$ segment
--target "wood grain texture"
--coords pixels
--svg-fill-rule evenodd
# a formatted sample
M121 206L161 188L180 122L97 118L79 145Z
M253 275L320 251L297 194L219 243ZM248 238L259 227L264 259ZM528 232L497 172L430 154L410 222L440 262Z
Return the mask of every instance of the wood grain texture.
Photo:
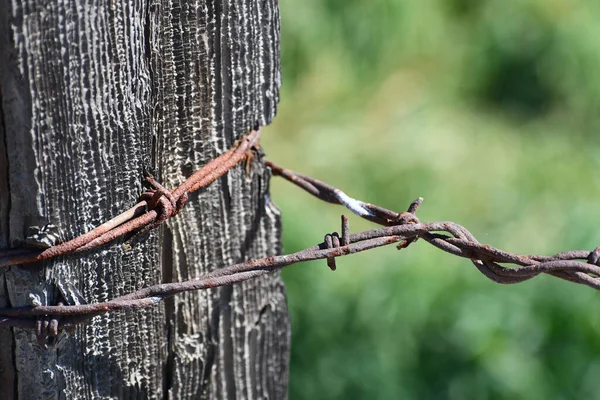
M0 115L0 248L6 248L9 244L9 223L10 197L8 183L8 155L6 145L6 119L16 119L7 113L3 108L6 103L6 95L8 91L14 92L13 86L16 82L12 79L7 79L9 75L14 75L14 71L10 70L9 63L0 61L0 89L0 103ZM16 398L16 381L14 353L15 341L10 329L0 327L0 393L7 399ZM0 60L10 60L12 46L9 39L10 33L9 13L0 12ZM0 307L10 306L7 290L5 276L0 271ZM0 10L7 10L8 0L0 0ZM12 64L13 70L16 65Z
M4 246L23 239L28 226L52 222L62 227L65 238L79 235L134 204L141 190L142 170L149 169L168 187L174 187L202 165L231 146L234 141L254 126L268 124L275 114L279 87L279 18L276 0L112 2L31 0L18 3L0 0L0 79L2 121L0 155L0 187L11 195L0 197L0 244ZM95 398L283 398L287 396L289 328L284 289L277 273L241 285L204 292L179 295L157 308L128 314L116 313L96 318L45 352L38 347L30 330L0 328L0 398ZM30 304L32 293L45 303L56 302L54 279L60 276L73 282L89 302L103 301L154 283L190 279L227 264L281 252L279 212L268 198L269 173L256 157L247 174L243 165L192 197L182 213L162 228L137 242L130 248L117 244L83 256L67 257L33 267L11 267L0 280L0 301L14 306Z

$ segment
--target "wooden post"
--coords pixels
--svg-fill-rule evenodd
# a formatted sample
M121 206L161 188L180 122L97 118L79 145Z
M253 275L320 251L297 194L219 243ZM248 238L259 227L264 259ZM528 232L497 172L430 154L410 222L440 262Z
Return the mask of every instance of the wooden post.
M134 204L142 190L143 170L150 170L165 187L174 187L201 166L230 147L234 141L255 126L268 124L275 114L280 83L279 48L279 17L276 0L108 1L97 4L84 0L0 2L0 248L17 245L31 225L57 224L66 239L82 234ZM284 287L277 273L231 287L179 295L150 310L103 315L67 334L47 350L40 349L31 330L0 328L0 399L197 398L283 398L287 397L289 326ZM29 305L34 298L53 305L57 298L56 280L71 282L88 302L105 301L155 283L186 280L239 261L280 253L280 213L268 198L269 171L255 159L248 175L241 165L203 191L193 194L181 214L145 237L134 239L132 245L120 242L89 253L26 266L13 266L0 272L0 307Z

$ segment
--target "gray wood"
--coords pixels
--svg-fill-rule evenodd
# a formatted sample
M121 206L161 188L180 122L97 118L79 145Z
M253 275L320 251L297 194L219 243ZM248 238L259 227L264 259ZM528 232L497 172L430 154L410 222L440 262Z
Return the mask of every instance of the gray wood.
M99 4L86 1L0 1L0 248L15 244L24 239L28 226L53 223L61 227L65 239L80 235L132 205L142 190L143 169L151 170L166 187L174 187L210 159L223 152L252 127L269 123L275 114L280 82L279 63L279 18L276 1L113 1ZM279 399L287 397L289 325L284 288L278 273L231 287L179 295L156 308L130 313L115 313L97 317L45 351L38 346L31 330L0 328L0 398L40 399L155 398L262 398ZM23 306L36 298L51 305L57 300L56 278L71 281L89 302L103 301L155 283L190 279L225 265L281 252L279 212L268 197L269 174L256 157L247 173L243 165L192 197L183 212L158 230L129 244L118 243L82 256L70 256L32 266L13 266L0 272L0 306Z

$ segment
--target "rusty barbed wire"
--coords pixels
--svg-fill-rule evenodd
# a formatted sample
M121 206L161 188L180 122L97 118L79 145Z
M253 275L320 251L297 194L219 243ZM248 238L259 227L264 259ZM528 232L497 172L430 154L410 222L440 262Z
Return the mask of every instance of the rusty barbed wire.
M47 347L48 340L57 336L60 330L71 328L92 318L110 311L132 311L156 305L166 298L183 292L220 287L242 282L296 263L327 258L329 263L331 259L399 242L403 239L402 235L390 235L386 232L365 231L354 235L349 235L348 221L347 217L342 217L342 231L346 235L341 242L334 244L327 240L313 247L291 254L273 256L252 260L216 270L197 279L181 282L157 284L114 299L108 302L76 305L41 305L22 307L0 308L0 326L8 326L35 329L38 342L43 347ZM348 243L344 247L341 243Z
M73 239L42 250L16 249L0 250L0 267L37 262L54 258L60 255L82 252L103 245L127 234L140 233L153 229L180 212L188 198L188 194L208 185L223 175L234 166L248 156L248 152L258 143L261 129L256 129L241 137L229 150L209 162L197 171L174 190L170 191L162 186L150 175L144 179L153 188L143 193L138 203L126 211L88 232Z
M519 283L543 273L600 290L600 247L592 251L578 250L563 252L550 256L513 254L481 243L464 227L456 223L447 221L422 223L415 214L423 200L419 198L410 204L406 212L397 212L352 198L340 190L318 180L289 170L267 160L267 165L275 176L281 176L322 200L344 206L358 216L385 226L381 228L350 234L347 216L342 216L341 236L336 232L326 235L322 243L295 253L252 260L218 269L197 279L181 282L157 284L102 303L71 305L40 305L0 309L0 325L35 329L37 340L43 348L64 329L69 329L94 317L112 311L131 311L153 306L167 298L186 291L201 290L240 283L300 262L325 259L332 270L336 269L335 258L395 243L400 250L421 239L450 254L469 259L481 273L495 282L505 284ZM253 140L249 134L236 146L201 169L177 189L168 191L150 178L153 190L143 193L141 202L131 209L97 228L110 226L87 242L72 250L88 249L139 228L153 227L178 213L185 201L185 194L211 183L243 158L258 137L257 133ZM17 255L8 256L13 260L30 256L21 254L15 249ZM150 209L144 214L136 216L139 207ZM56 246L63 246L82 237ZM501 264L511 264L518 267L509 267Z
M568 251L551 256L523 255L513 254L481 243L464 227L453 222L440 222L421 224L414 214L423 199L419 198L410 205L408 212L397 213L375 205L350 198L340 190L318 180L284 168L270 161L265 161L275 176L280 176L320 199L332 203L342 205L357 215L382 225L391 226L408 223L427 227L424 231L408 238L400 246L405 247L419 238L450 254L470 259L480 272L497 283L510 284L522 282L543 273L549 274L565 280L589 286L600 290L600 246L591 251ZM504 267L499 264L511 264L519 266L519 268ZM445 231L452 236L432 233L436 231ZM576 261L585 259L587 262Z

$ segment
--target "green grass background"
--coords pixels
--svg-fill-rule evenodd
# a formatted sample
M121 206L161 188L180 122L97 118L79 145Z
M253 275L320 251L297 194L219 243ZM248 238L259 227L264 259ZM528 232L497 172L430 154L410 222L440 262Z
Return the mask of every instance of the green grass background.
M354 197L400 211L419 195L425 198L418 215L422 221L451 220L468 227L480 241L508 250L528 254L551 254L571 249L592 249L600 244L600 7L600 2L579 0L302 0L281 0L283 89L280 109L273 125L266 129L261 142L271 160L334 185ZM324 261L293 266L284 271L292 323L290 399L600 399L600 292L544 275L519 285L501 286L486 279L468 261L451 257L421 241L400 252L390 247L339 259L337 272L330 272ZM322 241L323 234L338 230L341 207L325 204L280 179L272 180L272 197L282 210L285 252L294 252ZM351 216L352 231L373 228L371 224Z

